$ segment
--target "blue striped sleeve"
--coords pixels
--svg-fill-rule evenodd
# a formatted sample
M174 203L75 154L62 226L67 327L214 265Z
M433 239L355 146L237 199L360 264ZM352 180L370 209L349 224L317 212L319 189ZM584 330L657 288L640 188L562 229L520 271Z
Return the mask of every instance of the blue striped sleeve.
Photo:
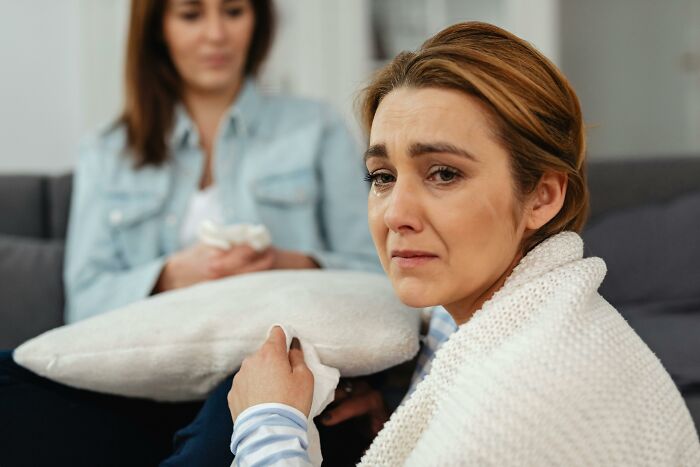
M235 457L234 466L248 467L276 465L294 467L307 467L312 465L308 456L307 421L305 417L299 410L287 405L275 403L265 403L248 408L238 416L235 422L230 448Z
M423 339L423 345L412 378L410 387L404 401L413 393L417 384L424 379L429 372L434 354L449 338L449 337L459 328L449 313L442 307L435 307L431 312L431 317L427 335Z

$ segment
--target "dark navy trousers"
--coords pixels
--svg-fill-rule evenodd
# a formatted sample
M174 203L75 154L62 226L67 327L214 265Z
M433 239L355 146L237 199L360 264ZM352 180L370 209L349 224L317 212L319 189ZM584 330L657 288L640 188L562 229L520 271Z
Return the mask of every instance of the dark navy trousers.
M40 377L15 364L9 351L0 351L0 467L27 466L76 466L169 466L229 466L233 459L229 446L232 424L226 400L231 378L220 385L205 402L167 403L108 395L71 388Z
M0 467L15 467L19 466L122 467L156 466L169 467L229 467L233 459L229 447L233 426L227 402L227 395L233 377L228 378L210 394L205 402L167 403L109 395L67 387L36 375L14 363L11 351L0 351ZM325 466L354 466L371 441L367 434L366 420L354 419L334 427L319 426Z

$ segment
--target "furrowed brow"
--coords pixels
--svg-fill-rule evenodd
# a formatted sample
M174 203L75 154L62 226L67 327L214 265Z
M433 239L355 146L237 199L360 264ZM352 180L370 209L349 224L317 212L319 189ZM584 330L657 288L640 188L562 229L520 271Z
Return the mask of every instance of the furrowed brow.
M448 154L452 154L464 157L478 163L478 159L469 152L450 143L444 142L433 142L431 143L412 143L409 149L409 153L411 157L416 157L428 154L443 153Z
M375 157L384 158L388 157L385 144L375 144L377 145L372 145L364 152L363 160L366 161L371 158Z

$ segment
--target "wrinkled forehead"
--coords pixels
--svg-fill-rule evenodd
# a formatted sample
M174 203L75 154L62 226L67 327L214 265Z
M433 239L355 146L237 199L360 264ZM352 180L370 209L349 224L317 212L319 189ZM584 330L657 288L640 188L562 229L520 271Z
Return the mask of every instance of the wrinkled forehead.
M422 144L432 144L437 142L463 149L466 153L475 153L472 149L496 142L495 133L490 116L484 105L477 99L459 91L439 88L398 88L386 95L377 108L370 131L369 147L383 146L389 154L393 151L405 152L411 147Z

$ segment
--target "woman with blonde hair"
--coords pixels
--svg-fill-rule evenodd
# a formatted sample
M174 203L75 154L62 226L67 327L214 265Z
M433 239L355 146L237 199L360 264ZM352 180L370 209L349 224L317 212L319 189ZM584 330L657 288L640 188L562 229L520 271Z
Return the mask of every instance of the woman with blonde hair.
M579 102L570 84L556 67L528 43L499 28L483 23L462 23L441 31L415 52L400 54L375 77L364 93L363 114L370 138L365 160L372 185L368 200L370 228L379 257L401 301L415 307L443 305L460 327L436 353L428 374L392 416L362 459L361 465L700 465L700 445L689 414L680 395L663 366L618 313L596 292L607 270L600 258L582 258L583 244L578 234L585 221L588 205L585 171L585 137ZM308 465L306 428L314 381L304 362L302 349L296 344L287 352L283 330L275 328L261 350L246 360L229 393L229 407L235 424L231 448L239 465Z

